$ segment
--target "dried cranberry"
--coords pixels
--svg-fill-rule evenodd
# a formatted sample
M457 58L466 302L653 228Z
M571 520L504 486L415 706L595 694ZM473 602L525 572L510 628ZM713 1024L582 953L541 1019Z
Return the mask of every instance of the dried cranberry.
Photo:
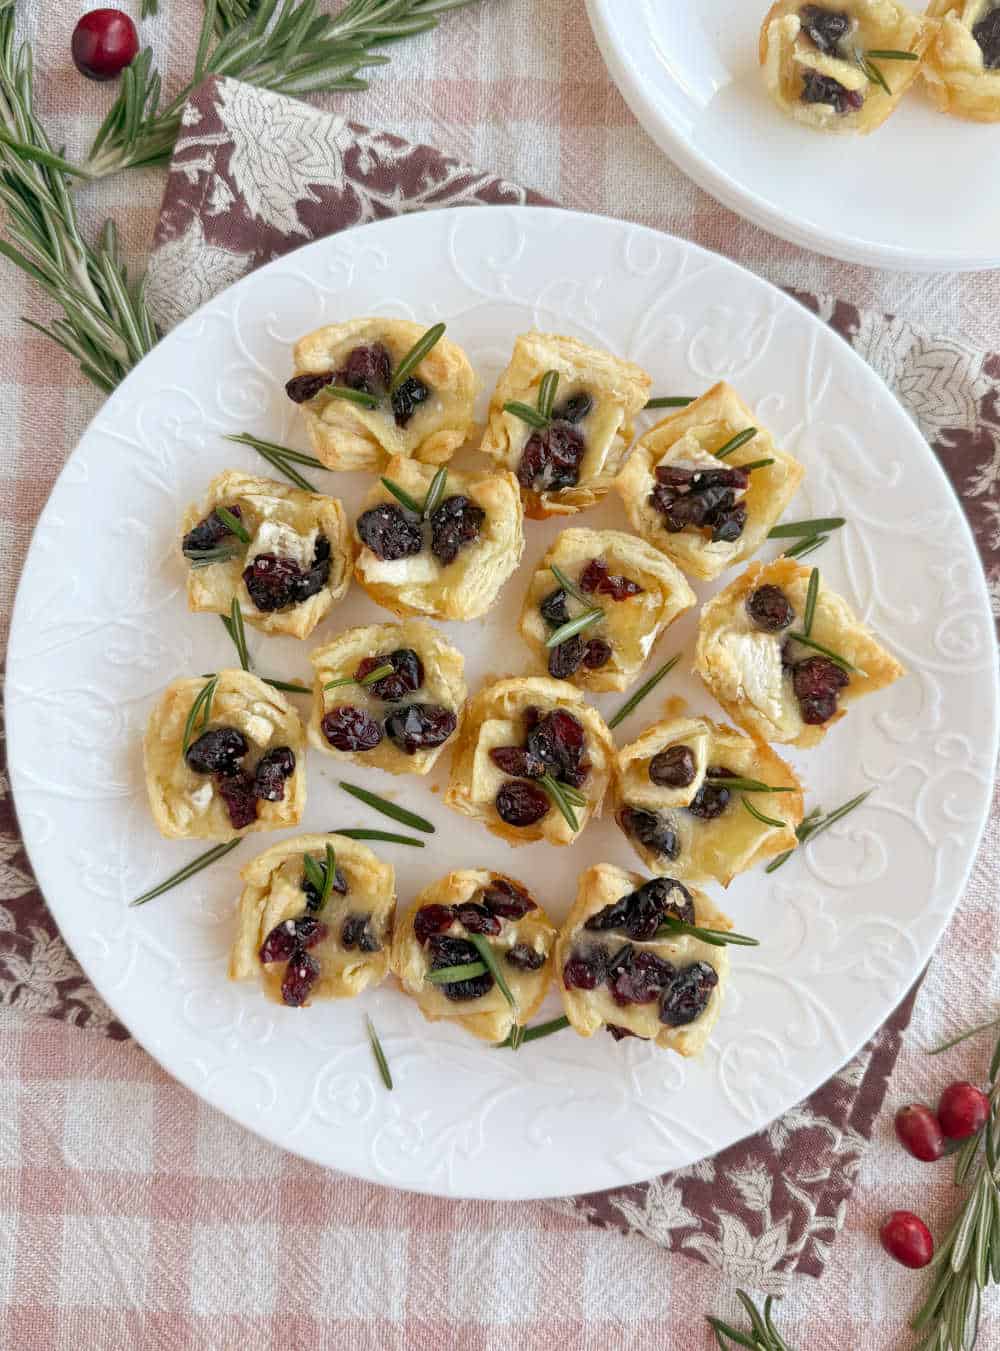
M728 467L688 469L669 465L656 467L655 476L659 484L681 488L686 488L693 493L705 493L710 489L725 488L734 492L747 489L750 480L748 471L737 467Z
M516 473L521 486L540 492L555 491L574 486L578 482L580 466L585 450L584 437L571 423L559 421L550 423L546 428L534 432L526 443Z
M249 743L243 733L233 727L225 726L205 732L190 745L185 755L186 763L194 772L203 774L218 773L225 775L235 773L240 761L249 751Z
M585 782L590 770L590 764L582 759L586 744L583 725L574 716L564 709L557 708L541 718L528 734L527 742L528 750L545 764L555 777L576 787L580 787Z
M306 907L308 912L316 912L319 908L321 894L307 876L303 876L300 885L306 899ZM339 868L335 868L334 877L331 890L341 895L346 895L348 891L346 879Z
M423 535L419 525L407 516L399 506L389 503L382 503L362 513L356 524L357 532L362 542L382 561L393 561L418 554L423 546Z
M593 398L585 390L570 396L553 411L553 421L561 421L576 424L583 420L592 411L594 403Z
M579 583L582 590L588 593L596 593L608 595L614 600L619 601L643 592L644 588L631 579L617 575L609 574L608 564L600 559L593 559L585 567L580 576Z
M392 362L390 354L382 343L377 342L372 344L359 346L351 351L336 376L336 384L365 392L379 399L387 392L391 377Z
M520 828L530 827L540 821L550 810L549 798L543 790L524 780L513 780L502 785L495 798L495 805L498 815L506 824Z
M364 659L355 670L354 679L359 682L379 667L390 663L394 673L370 683L367 687L372 694L385 702L398 702L408 694L416 692L424 682L424 667L415 649L403 648Z
M434 935L429 939L428 948L431 955L431 970L479 962L481 958L477 948L467 940L441 935ZM438 986L447 999L461 1001L482 997L493 987L494 977L487 971L478 976Z
M561 588L557 588L546 596L541 602L539 608L542 617L550 627L557 628L568 622L570 617L568 612L566 592Z
M532 705L528 705L523 711L522 715L526 734L531 732L538 724L541 720L543 715L542 711L539 707Z
M298 918L288 919L277 925L267 936L259 951L259 960L265 964L289 960L294 952L299 949L304 950L312 947L327 937L328 930L325 924L310 916L303 916Z
M406 427L417 408L429 398L431 392L428 386L416 377L412 376L404 380L391 396L391 404L397 426Z
M648 770L649 780L659 786L674 788L683 788L688 786L696 779L697 768L695 755L688 745L678 744L658 753L651 759Z
M944 1135L938 1119L930 1108L922 1104L909 1104L896 1111L894 1124L897 1137L909 1153L924 1162L936 1161L943 1153L945 1148Z
M505 919L518 920L531 911L537 909L537 905L523 888L509 879L496 877L484 890L482 896L482 902L490 912Z
M830 104L840 116L851 110L860 109L863 105L863 97L860 92L848 89L831 76L822 75L812 70L807 70L804 75L801 101L810 104Z
M418 910L414 918L414 933L417 940L421 945L425 944L432 935L443 933L451 926L455 917L452 907L433 903Z
M638 952L632 951L624 963L617 966L608 982L612 997L619 1006L647 1003L656 1000L675 976L675 968L652 953L644 951Z
M324 737L336 749L347 752L362 752L371 750L378 746L383 738L382 730L377 721L365 711L352 705L344 705L331 710L322 718L321 727Z
M934 1249L932 1235L923 1221L912 1212L898 1210L892 1212L880 1227L879 1234L883 1248L896 1260L908 1268L919 1269L929 1264L933 1257Z
M840 667L825 657L817 655L796 664L793 669L793 685L803 720L807 725L821 725L830 719L837 710L838 691L849 684L849 677Z
M263 553L256 556L244 570L242 576L248 592L255 607L262 612L275 612L295 603L297 598L297 589L303 575L296 561L270 553Z
M492 936L498 935L502 929L501 921L484 906L473 902L468 902L455 906L454 911L455 917L464 927L468 932Z
M706 779L685 809L700 819L711 820L719 817L728 806L732 796L731 790L720 783L714 783ZM729 771L716 766L709 767L709 773L729 774Z
M317 396L322 389L334 382L337 374L332 371L320 374L303 374L292 378L285 385L286 394L290 400L298 404L302 404L308 402Z
M983 53L984 69L993 70L1000 68L1000 8L993 8L972 27L972 35Z
M320 973L319 963L300 947L290 957L281 988L282 1000L287 1006L300 1007L305 1003L312 988Z
M185 554L203 552L213 548L232 533L228 525L213 510L193 527L182 539L182 549ZM243 516L238 504L227 505L226 510L239 520Z
M764 632L775 633L787 628L794 620L794 610L785 593L779 586L767 584L757 588L751 593L746 602L747 613L756 627Z
M241 829L253 823L257 817L257 802L254 777L243 771L238 771L232 774L216 776L216 784L220 795L225 803L231 824L234 829Z
M541 968L547 959L545 953L538 951L526 944L516 944L508 950L505 956L505 961L518 970L525 971L535 971Z
M294 588L294 603L300 603L320 591L328 584L331 565L331 547L326 535L318 534L315 542L313 558L310 568L303 573Z
M944 1090L939 1101L937 1114L943 1134L953 1140L963 1140L978 1132L988 1119L990 1111L990 1098L977 1087L968 1082L960 1081L951 1084Z
M432 531L431 550L443 565L451 564L465 545L475 542L479 537L481 528L486 518L485 511L465 496L455 495L445 499L431 514L430 521Z
M345 918L341 927L340 942L343 948L349 950L357 949L362 952L370 953L380 951L382 945L372 932L369 924L370 916L361 914L352 914Z
M586 921L585 928L592 931L620 930L636 941L649 941L666 915L692 924L694 918L694 909L691 895L681 883L672 878L654 878L597 912Z
M621 809L618 820L625 833L635 839L643 846L659 856L676 859L680 852L680 843L677 833L661 815L643 808L626 806Z
M839 44L851 29L851 19L847 13L830 10L818 5L808 4L799 9L799 17L803 31L809 36L817 48L825 54L839 56Z
M666 1025L675 1027L688 1025L703 1013L718 982L718 974L712 966L702 960L680 970L665 991L661 1002L660 1021Z
M402 708L393 710L386 718L384 724L385 733L393 743L406 753L412 755L419 749L440 747L452 735L457 725L457 718L454 712L438 705L427 703L412 703Z
M608 951L602 946L596 946L582 952L578 950L574 951L564 965L563 972L563 983L566 989L593 990L602 984L606 978L608 965Z
M629 1029L619 1025L609 1023L605 1025L607 1031L613 1038L617 1042L625 1038L636 1037L637 1039L646 1040L643 1038L638 1038L638 1035Z
M689 469L667 465L656 468L657 485L650 497L651 504L663 515L665 528L672 533L678 533L689 526L712 528L714 541L731 541L739 536L746 522L746 508L736 501L736 493L749 485L749 473L739 468Z
M575 674L583 663L585 654L585 643L578 633L572 636L549 651L548 664L548 672L554 679L568 679Z
M716 510L710 523L714 526L711 538L711 542L733 543L740 537L745 527L748 515L746 506L740 503Z
M602 668L610 661L613 655L613 649L607 641L599 638L594 638L587 641L584 653L583 664L589 669L594 670Z
M285 781L295 771L296 759L293 751L288 746L274 747L265 753L257 763L254 776L256 797L268 801L280 801L284 799Z
M495 747L490 750L490 758L503 773L516 777L532 779L542 777L546 770L545 764L539 759L524 748L512 747Z

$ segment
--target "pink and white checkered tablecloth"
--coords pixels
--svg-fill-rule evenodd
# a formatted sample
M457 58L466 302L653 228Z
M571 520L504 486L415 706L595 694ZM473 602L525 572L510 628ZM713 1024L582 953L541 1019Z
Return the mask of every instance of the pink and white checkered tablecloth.
M66 951L43 935L0 1017L0 1347L177 1347L550 1348L710 1347L705 1311L737 1317L728 1277L657 1248L657 1215L646 1210L647 1241L592 1227L547 1206L438 1202L336 1177L263 1144L172 1083L138 1047L43 1017L45 988L66 975ZM398 48L368 93L321 101L347 116L447 150L573 206L624 216L675 231L729 255L780 284L838 295L858 307L892 313L990 352L1000 350L1000 275L913 278L848 267L792 248L744 223L696 190L649 144L606 76L579 0L489 0L448 18L438 33ZM920 1170L893 1144L890 1107L912 1098L933 1097L947 1077L982 1078L989 1049L984 1040L929 1062L919 1049L990 1013L995 1002L1000 819L995 812L969 893L926 979L887 1102L821 1281L792 1280L780 1313L788 1344L812 1351L908 1347L905 1319L925 1282L882 1259L873 1236L883 1210L910 1205L940 1230L955 1201L947 1169ZM0 436L0 645L31 528L58 469L100 401L68 361L17 317L46 318L46 307L13 269L4 268L7 302L0 314L0 365L8 409ZM85 0L53 0L44 6L21 2L22 31L35 42L39 109L56 140L82 152L111 94L81 81L67 59L69 35ZM162 192L163 175L129 173L81 193L87 224L113 214L137 266L144 264ZM171 85L191 64L200 0L161 0L161 17L144 25ZM751 1282L785 1238L762 1211L741 1272L728 1244L730 1273ZM0 839L0 908L30 885ZM979 1348L1000 1346L1000 1300L985 1316ZM989 481L989 508L996 517L996 471Z

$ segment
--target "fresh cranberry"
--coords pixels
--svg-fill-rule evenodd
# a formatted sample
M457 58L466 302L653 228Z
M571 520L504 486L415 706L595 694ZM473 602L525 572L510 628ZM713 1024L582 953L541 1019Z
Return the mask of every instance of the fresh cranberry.
M250 774L239 770L232 774L216 776L217 789L225 804L232 827L239 830L253 823L257 817L258 802L255 781Z
M265 613L277 611L296 603L297 589L303 574L297 563L293 560L269 552L256 555L252 561L244 570L242 577L255 608Z
M524 889L509 879L497 876L483 891L482 902L491 913L505 919L518 920L531 911L537 909L537 905Z
M273 748L265 753L258 762L255 771L255 794L260 799L270 801L280 801L284 799L285 782L294 771L296 763L294 752L287 746Z
M574 486L578 482L580 466L585 452L585 441L583 435L570 422L554 421L544 429L535 431L526 443L516 473L522 487L540 492L555 491Z
M557 588L546 596L541 602L539 608L542 617L550 627L557 628L569 622L569 617L566 592L561 588Z
M718 981L718 975L714 968L704 961L699 961L680 970L665 991L660 1005L660 1021L669 1026L685 1026L696 1020L705 1010Z
M185 755L186 764L195 772L203 774L218 773L225 775L235 773L239 766L239 761L249 752L249 743L243 733L233 727L225 726L206 731L190 745Z
M545 962L547 956L526 944L517 944L510 948L505 955L505 961L517 970L529 972L539 970Z
M414 917L414 933L417 940L420 944L425 945L431 936L446 932L454 921L455 915L452 907L438 904L432 904L421 908Z
M940 1123L930 1108L922 1104L911 1104L898 1109L895 1118L895 1133L906 1150L919 1160L928 1162L938 1160L944 1151L944 1137Z
M583 592L605 594L618 602L643 592L644 588L631 579L617 575L609 574L608 564L602 559L593 559L584 568L580 577L580 586Z
M527 743L528 750L542 761L556 778L578 788L586 781L590 771L590 764L583 758L586 745L584 728L577 718L564 709L558 708L540 718L528 734Z
M318 395L322 389L336 381L336 373L332 371L319 374L304 374L291 378L285 385L286 394L289 399L297 404L302 404L310 401Z
M928 1265L933 1258L934 1246L930 1231L921 1219L912 1212L897 1210L891 1213L880 1227L879 1236L884 1250L896 1260L908 1268L919 1269Z
M431 550L443 566L453 562L463 547L478 540L486 515L485 511L465 496L455 495L445 499L431 514L430 521L432 531Z
M381 342L355 347L348 355L343 365L336 375L337 384L381 398L387 392L391 377L392 363L390 353Z
M370 916L361 914L352 914L345 918L341 927L340 940L341 946L347 950L357 949L362 952L369 953L381 951L381 944L372 932L369 924Z
M281 988L282 999L285 1004L292 1007L300 1007L306 1003L310 992L320 973L319 963L302 948L298 948L290 957Z
M585 666L592 670L600 669L610 661L613 655L613 650L610 644L601 638L592 638L586 644L583 660Z
M651 782L659 786L674 788L683 788L689 786L696 779L697 768L695 755L689 746L680 743L658 753L651 759L648 769L648 776Z
M80 73L91 80L105 81L115 78L133 61L139 50L138 34L132 19L121 10L110 8L98 8L84 15L77 24L72 36L71 48L73 60Z
M533 779L542 777L546 771L545 763L524 748L512 747L495 747L490 750L490 758L503 773L516 777Z
M428 942L432 970L478 962L482 959L477 948L467 940L436 934ZM494 986L494 977L487 971L478 976L438 986L447 999L461 1001L478 998L487 993Z
M657 855L671 859L677 859L680 851L680 842L676 832L661 815L644 808L625 805L621 810L618 817L619 823L626 834Z
M785 629L793 622L794 610L783 590L775 585L767 584L755 589L747 598L746 607L749 616L756 627L765 632L773 633Z
M549 651L547 667L549 674L556 679L568 679L577 672L584 661L586 649L584 641L579 634L570 637Z
M658 998L675 975L675 968L652 953L644 951L636 952L632 951L624 962L616 967L609 981L609 986L612 997L619 1006L652 1002Z
M501 921L484 906L471 902L455 906L454 912L455 917L468 932L490 936L498 936L502 927Z
M344 752L362 752L372 750L380 744L383 738L382 730L377 721L365 711L353 705L338 706L326 713L321 722L321 728L324 736L331 746Z
M589 949L585 952L574 951L564 965L563 972L563 983L566 989L593 990L602 984L606 977L608 964L608 953L606 948L598 946Z
M420 657L413 649L403 648L362 660L354 674L354 679L360 682L373 671L387 664L393 666L393 674L370 683L367 687L372 694L385 702L398 702L408 694L416 692L424 682L424 669Z
M182 539L182 551L186 554L203 552L218 546L223 539L232 534L228 525L213 510L193 527ZM226 506L229 513L238 519L242 517L241 509L237 503Z
M513 780L502 785L495 798L495 805L498 815L506 824L519 828L524 828L535 824L548 814L550 807L549 798L543 790L524 780Z
M685 809L700 819L711 820L720 816L728 806L731 799L731 790L720 783L714 783L706 779ZM709 773L725 773L729 772L719 767L714 766L709 768Z
M296 950L311 948L328 936L328 930L326 925L310 916L305 916L293 919L288 919L277 925L267 936L259 951L259 958L262 963L269 964L281 961L288 961Z
M862 108L864 99L860 92L848 89L831 76L822 75L813 70L807 70L804 75L801 101L810 104L824 104L831 105L839 115Z
M665 915L692 924L694 920L694 907L690 892L679 882L670 878L654 878L597 912L586 921L585 928L593 931L620 930L636 941L651 940Z
M423 535L419 525L407 516L399 506L391 503L382 503L360 514L356 524L357 532L362 542L382 561L393 561L418 554L423 546Z
M993 70L1000 68L1000 9L994 7L972 27L972 35L983 53L984 69Z
M811 725L821 725L830 719L837 710L838 691L849 684L849 677L840 667L825 657L818 655L797 663L793 669L793 687L800 706L801 715L805 723Z
M563 421L574 425L580 422L592 411L594 400L585 390L571 396L553 411L553 421Z
M839 56L839 43L851 30L851 19L847 13L830 10L818 5L810 4L802 7L799 11L799 17L803 30L809 37L820 51L827 55Z
M391 396L391 404L397 426L405 428L418 407L428 399L431 392L428 386L416 377L412 376L404 380Z
M943 1135L953 1140L963 1140L978 1132L990 1117L990 1099L979 1089L967 1081L959 1081L949 1085L943 1092L939 1101L937 1115Z
M413 755L418 749L442 746L453 733L457 725L457 718L454 712L438 705L426 703L413 703L401 708L395 709L386 717L384 725L385 733L393 743L407 754Z

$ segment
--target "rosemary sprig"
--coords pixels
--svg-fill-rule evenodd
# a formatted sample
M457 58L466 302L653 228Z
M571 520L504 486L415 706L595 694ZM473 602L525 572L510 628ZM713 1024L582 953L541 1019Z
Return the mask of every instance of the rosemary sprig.
M847 672L865 676L866 672L850 663L847 659L810 637L808 633L800 631L789 630L788 637L823 654L832 662Z
M541 414L534 408L520 401L507 401L503 406L504 411L509 413L536 429L543 429L548 426L549 419Z
M239 444L245 445L253 449L270 465L296 486L306 491L316 493L317 489L294 468L292 462L304 464L319 468L326 468L321 462L313 457L292 450L279 444L257 438L249 434L225 434L224 439Z
M419 516L422 516L423 505L419 503L399 485L392 480L384 476L380 478L382 484L400 503L403 507Z
M214 509L214 514L227 528L233 534L244 544L249 544L251 540L250 534L235 515L224 506L219 506Z
M992 1029L1000 1024L1000 1016L985 1023L977 1025L964 1031L955 1037L933 1048L928 1049L925 1053L929 1055L937 1055L945 1052L986 1030ZM996 1076L991 1071L991 1079Z
M218 683L218 676L211 676L193 701L186 720L182 740L182 751L185 755L194 738L196 727L199 732L204 730L211 716L212 703Z
M785 523L774 527L768 533L768 539L787 538L811 537L843 527L846 523L846 518L838 517L831 518L819 518Z
M222 620L235 646L242 669L249 672L251 667L247 646L243 618L238 599L234 596L231 603L230 615L228 619L223 615Z
M546 639L545 647L549 649L555 648L592 624L604 618L604 610L598 607L593 607L582 614L571 619L552 632Z
M859 51L855 53L858 66L869 81L878 84L885 93L891 96L892 91L880 69L864 54Z
M758 809L746 795L741 795L741 801L742 805L747 812L758 821L769 826L781 829L785 828L787 823L783 820L769 816Z
M441 322L428 329L403 357L395 368L390 381L389 390L390 395L396 392L415 370L439 341L446 331L446 324ZM455 7L438 4L437 8ZM400 10L398 2L395 7Z
M920 59L917 53L895 49L868 49L867 56L881 59L898 60L915 62Z
M552 564L550 570L561 588L568 594L572 596L589 609L593 604L592 598L582 591L559 566Z
M580 826L573 804L566 791L567 786L560 783L550 774L546 773L537 781L563 816L574 833L579 832Z
M758 433L758 429L754 427L745 429L728 440L719 449L714 452L715 457L721 459L726 457L754 438Z
M819 569L814 567L811 571L808 584L803 617L803 633L808 637L811 633L819 590L820 576Z
M874 790L869 788L825 816L819 808L812 810L799 824L794 830L800 845L821 834L863 803ZM765 873L772 873L784 864L794 853L795 849L782 852L768 863L765 869Z
M435 833L435 826L426 819L375 794L347 782L341 780L339 786L347 793L384 815L396 820L409 827L427 833Z
M174 888L229 853L241 843L241 839L236 839L225 843L219 844L200 855L156 886L143 893L130 902L130 907L140 906Z
M303 855L303 872L317 894L317 900L312 906L312 913L317 914L322 912L329 900L336 874L336 859L334 847L328 842L325 847L325 863L322 867L310 854Z
M787 558L804 557L819 548L829 540L830 534L804 537L799 542L783 551L783 555Z
M670 916L665 916L654 934L655 938L668 938L676 936L692 936L712 946L760 946L759 940L742 934L690 924Z
M564 1015L530 1028L519 1025L520 1035L518 1045L546 1037L570 1027L569 1019ZM514 1028L502 1042L495 1044L495 1049L517 1049L512 1040Z
M706 778L712 782L736 791L747 793L778 793L799 791L794 787L770 785L762 781L730 774L727 772L709 769L706 773Z
M488 969L484 961L475 961L426 971L424 978L428 983L436 985L449 984L474 978L486 974Z
M556 370L547 370L540 381L537 403L538 412L548 423L551 419L560 376Z
M311 687L291 682L287 682L280 679L261 676L260 679L266 684L280 691L301 694L312 694Z
M645 406L645 410L653 410L663 408L680 408L688 406L695 401L695 396L667 396L650 399Z
M318 395L350 402L368 409L374 409L378 407L379 400L368 391L334 384L332 381L321 388Z
M792 1351L773 1323L771 1312L774 1300L772 1296L766 1296L762 1312L758 1310L746 1292L737 1289L736 1293L748 1314L751 1325L751 1333L741 1332L717 1317L706 1315L707 1319L715 1334L718 1345L723 1351L730 1351L724 1338L738 1346L750 1348L750 1351Z
M383 1084L391 1092L394 1086L387 1059L370 1016L366 1015L366 1028L373 1055Z
M359 828L334 828L329 832L359 841L374 841L401 844L419 848L424 848L425 841L394 833L375 829Z
M338 678L325 683L322 688L324 692L331 689L352 685L370 686L387 677L393 675L395 669L390 662L381 664L359 679L353 676Z
M240 556L242 551L234 545L220 545L202 550L183 550L185 559L189 562L192 568L198 569L219 563L232 561Z
M442 466L436 472L428 488L421 510L422 519L428 519L443 499L447 484L447 466Z
M514 1014L515 1024L519 1016L519 1009L517 1001L506 980L496 956L487 938L481 934L469 934L469 940L478 951L482 960Z
M614 729L632 713L637 706L666 676L674 668L682 655L678 653L665 662L618 710L608 721L608 729Z

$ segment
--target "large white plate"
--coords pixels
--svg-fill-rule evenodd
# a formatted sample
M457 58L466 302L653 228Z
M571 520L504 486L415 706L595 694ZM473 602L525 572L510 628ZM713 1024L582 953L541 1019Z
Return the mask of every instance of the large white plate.
M996 154L998 128L940 115L915 84L888 122L870 137L821 136L788 120L767 97L757 59L759 27L770 0L739 4L724 0L586 0L592 26L612 76L648 135L699 185L729 207L785 239L850 262L915 271L973 270L1000 266L1000 181L986 171Z
M994 642L982 575L962 513L929 449L881 383L840 339L776 290L725 260L643 227L546 209L495 209L435 212L382 222L316 243L238 283L167 337L109 400L64 469L37 528L14 614L7 687L11 766L20 820L35 870L64 935L98 988L134 1034L175 1077L259 1134L324 1164L385 1183L453 1195L523 1198L610 1187L705 1157L764 1125L836 1071L881 1023L923 966L962 889L985 815L995 739ZM169 679L232 664L231 646L217 618L187 614L175 542L180 511L224 465L261 468L250 452L223 442L222 433L241 429L303 446L303 437L283 390L292 339L322 323L372 311L447 324L490 388L517 334L533 325L579 335L643 363L661 393L698 391L719 378L732 380L809 471L791 516L843 513L850 523L821 553L823 570L911 668L911 676L859 705L818 750L795 759L807 778L810 802L830 807L874 785L871 803L770 878L758 871L733 884L723 902L740 929L763 939L759 950L734 949L731 991L711 1046L700 1064L603 1035L586 1042L568 1031L511 1055L424 1020L390 984L354 1002L288 1011L224 977L239 866L270 842L259 836L184 887L136 911L127 901L199 852L197 844L162 842L150 822L141 774L140 737L150 707ZM599 860L639 866L611 821L593 823L570 852L538 844L516 851L445 807L428 782L350 769L349 778L395 796L434 819L439 831L425 851L390 847L402 903L454 866L502 867L528 882L556 918L565 916L579 871ZM529 523L525 565L487 621L446 627L467 656L470 689L488 676L526 668L515 620L530 568L560 527ZM339 792L337 765L311 752L305 829L384 823ZM248 633L258 670L288 676L306 674L306 646ZM316 637L385 617L357 588ZM363 1033L363 1014L372 1014L394 1070L396 1092L381 1088ZM365 477L314 474L356 509ZM693 616L663 638L652 660L692 646ZM709 712L713 703L681 668L666 684ZM629 738L658 714L663 687L620 730ZM582 521L624 527L620 505L610 501Z

